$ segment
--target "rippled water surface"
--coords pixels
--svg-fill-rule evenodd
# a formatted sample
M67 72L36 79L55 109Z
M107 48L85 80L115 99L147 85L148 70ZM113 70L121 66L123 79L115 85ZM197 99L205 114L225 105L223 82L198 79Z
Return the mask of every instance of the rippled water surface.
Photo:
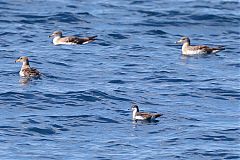
M240 97L239 30L240 12L239 1L227 1L159 0L148 1L142 0L95 0L91 1L65 0L13 0L9 1L0 1L0 134L0 153L1 159L11 160L16 159L54 159L58 160L73 159L187 159L240 159L239 139L240 109L239 103ZM183 35L190 36L192 44L224 45L227 49L215 55L188 57L181 56L181 47L174 44ZM65 35L89 36L98 35L98 40L87 45L59 46L54 46L48 36L55 30L62 30ZM20 83L19 72L21 64L14 62L16 58L24 55L30 57L31 66L39 69L43 74L42 79L33 79L25 84ZM164 114L157 123L132 123L130 109L132 102L138 103L141 110Z

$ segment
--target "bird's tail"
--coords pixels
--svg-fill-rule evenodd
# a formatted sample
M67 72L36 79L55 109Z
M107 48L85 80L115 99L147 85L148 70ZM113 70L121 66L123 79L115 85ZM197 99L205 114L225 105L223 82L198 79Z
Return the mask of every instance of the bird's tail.
M98 36L92 36L87 38L90 40L96 40L96 37Z
M212 49L219 50L225 50L224 46L218 46Z
M92 37L88 37L84 38L85 41L81 44L87 44L87 43L95 41L97 36L90 36Z
M162 116L164 114L154 114L155 119L156 118Z
M225 50L224 46L218 46L213 48L212 49L212 53L216 53L222 50Z

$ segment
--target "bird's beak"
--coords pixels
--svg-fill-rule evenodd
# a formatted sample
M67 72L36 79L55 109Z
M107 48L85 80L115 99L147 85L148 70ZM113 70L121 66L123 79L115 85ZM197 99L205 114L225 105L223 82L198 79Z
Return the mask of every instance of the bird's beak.
M49 38L53 36L53 34L52 34L48 36Z
M182 40L177 41L174 43L178 44L181 44L182 42Z
M15 63L18 62L20 62L18 58L16 61L15 59Z

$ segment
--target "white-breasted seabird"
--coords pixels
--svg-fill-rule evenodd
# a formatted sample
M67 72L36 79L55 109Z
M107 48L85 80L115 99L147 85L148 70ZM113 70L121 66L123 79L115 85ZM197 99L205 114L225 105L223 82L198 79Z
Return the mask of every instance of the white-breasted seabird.
M37 69L33 68L30 67L29 61L28 57L24 56L20 57L15 61L15 63L17 62L21 62L23 63L20 71L19 74L21 77L28 77L26 78L35 77L39 77L40 75L40 73Z
M216 53L220 51L226 49L222 46L220 46L212 48L207 46L199 46L201 45L195 46L191 46L190 43L190 39L187 37L183 37L178 41L175 43L182 44L182 54L185 55L196 55L205 54Z
M142 120L153 121L158 117L162 116L162 114L157 113L153 113L139 112L139 108L138 105L134 104L133 106L132 104L132 119L135 120Z
M79 44L86 44L95 40L96 40L96 37L98 36L94 36L82 38L74 36L67 36L63 37L62 34L62 32L60 31L54 31L50 36L49 34L49 38L52 37L53 37L53 44L56 45L64 44L68 45Z

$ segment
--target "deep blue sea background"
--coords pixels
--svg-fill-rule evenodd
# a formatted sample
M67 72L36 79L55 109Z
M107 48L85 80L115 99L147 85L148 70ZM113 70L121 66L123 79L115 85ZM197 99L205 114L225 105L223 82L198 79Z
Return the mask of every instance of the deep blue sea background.
M1 0L0 5L0 132L0 160L33 160L50 159L55 160L78 159L144 159L184 160L189 159L203 160L240 159L240 113L240 62L240 26L240 6L238 0L195 1L191 0L96 0L90 1L68 0ZM181 56L181 47L174 44L182 35L190 36L192 44L224 45L227 49L214 55L187 57ZM87 36L98 35L98 40L87 45L55 46L47 36L56 30L61 30L66 35ZM13 62L20 56L29 56L31 66L40 70L43 74L42 79L34 79L25 84L20 83L19 72L21 64ZM137 103L142 111L157 112L164 114L157 123L132 123L130 109L132 102Z

